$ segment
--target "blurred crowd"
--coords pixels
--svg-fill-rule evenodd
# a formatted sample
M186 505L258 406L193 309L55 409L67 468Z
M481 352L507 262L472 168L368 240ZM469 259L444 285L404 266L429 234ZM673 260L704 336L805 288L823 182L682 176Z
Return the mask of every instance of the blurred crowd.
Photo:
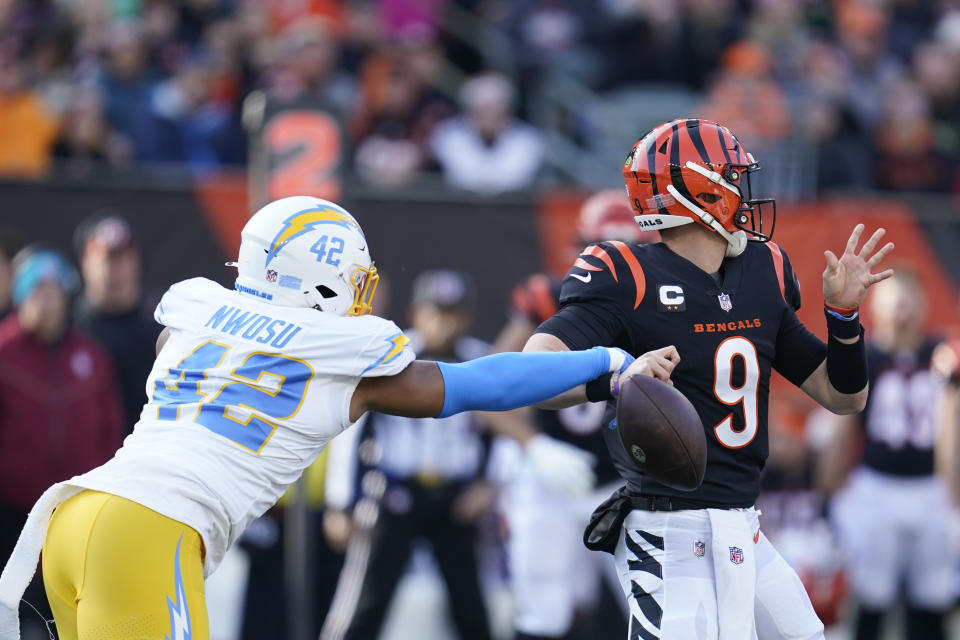
M669 98L693 115L721 121L738 133L759 160L805 164L817 190L863 188L951 191L956 188L960 141L960 6L950 0L522 0L5 0L0 3L0 174L42 176L54 164L79 177L99 168L183 167L200 176L248 161L242 106L247 95L260 90L275 104L303 100L338 117L348 140L348 169L378 183L402 182L424 171L441 172L450 185L487 193L524 188L547 175L560 180L578 180L559 158L596 147L605 127L587 106L637 90L640 103L626 103L613 120L628 122Z

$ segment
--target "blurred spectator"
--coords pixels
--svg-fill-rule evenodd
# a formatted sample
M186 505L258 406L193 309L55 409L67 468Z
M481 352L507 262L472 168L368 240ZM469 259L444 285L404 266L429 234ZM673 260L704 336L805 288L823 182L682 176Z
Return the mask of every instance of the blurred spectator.
M737 132L743 143L753 149L767 149L774 143L787 137L790 133L790 116L783 91L773 79L773 57L768 48L756 41L740 41L727 48L722 55L720 72L709 91L706 103L698 109L698 113L710 120L721 123Z
M327 22L320 18L308 18L293 22L274 38L273 67L268 72L268 85L273 98L286 102L301 99L311 99L343 116L352 112L356 98L356 83L350 75L338 68L339 44L335 34L331 31Z
M671 73L678 73L680 80L700 90L707 85L724 51L730 45L736 40L747 18L734 0L688 0L680 22L680 32L677 37L684 45L679 52L681 63L678 70L669 65Z
M935 343L923 333L926 299L921 282L908 269L898 268L894 276L878 285L870 296L871 341L869 345L870 393L866 410L859 416L833 417L834 442L823 450L818 481L830 493L839 487L851 462L857 464L841 490L833 498L831 512L847 562L854 597L857 603L856 640L881 638L884 615L903 599L906 607L905 638L945 639L944 615L955 600L958 551L951 537L952 508L946 486L934 472L934 446L936 439L936 403L940 387L929 367Z
M144 404L145 384L156 356L155 345L162 327L153 320L152 311L144 303L141 287L142 262L140 244L128 222L117 211L105 210L80 223L75 233L75 243L83 280L83 291L75 306L76 324L97 339L111 355L124 408L126 432L132 431Z
M799 82L791 88L800 103L799 120L804 142L812 147L815 157L817 191L846 188L861 189L870 187L873 183L873 149L868 131L851 108L847 96L849 74L842 52L827 42L816 42L808 46L799 64Z
M11 312L12 306L12 260L16 250L16 241L12 231L8 228L0 227L0 322Z
M72 99L72 57L74 45L72 27L59 15L49 15L39 24L36 32L27 45L25 53L35 90L51 113L58 117L62 115Z
M875 185L882 189L905 190L942 190L950 187L951 173L948 163L935 147L935 130L929 116L928 100L916 83L903 80L891 82L887 88L888 99L884 102L882 118L875 133L876 153L874 157Z
M27 67L17 56L10 41L0 41L0 175L40 176L48 169L57 129L56 119L37 94L27 86Z
M356 154L356 168L361 175L376 184L393 184L402 182L426 168L430 160L428 145L429 134L437 123L451 116L455 111L454 105L430 85L440 64L439 51L433 42L417 42L405 43L400 50L370 57L364 67L360 116L355 127L358 144Z
M491 194L528 187L533 184L541 165L543 153L543 141L536 129L519 121L513 116L514 90L508 79L497 73L487 73L472 78L462 85L460 96L465 113L440 124L433 134L430 145L448 183L453 187Z
M960 59L942 46L935 44L923 44L917 48L913 60L914 73L920 88L928 97L933 135L934 149L954 165L960 157L960 132L957 127L960 117Z
M681 40L684 27L693 27L693 31L706 23L692 24L683 22L684 6L678 2L663 2L639 0L607 0L597 7L585 2L586 15L599 22L590 40L592 46L601 51L602 63L595 71L597 77L589 84L597 89L605 90L618 86L654 81L677 81L684 72L683 57L687 46L694 46L691 41ZM709 26L718 30L704 41L715 41L713 35L725 38L722 23L713 16ZM694 11L700 17L706 17L699 6ZM706 74L715 62L711 62L701 73ZM692 76L698 76L697 70L692 70Z
M0 323L0 557L9 557L30 509L47 487L93 468L109 459L120 445L124 434L121 408L109 356L92 340L68 325L69 295L76 285L76 273L57 252L27 248L15 256L12 297L17 310ZM39 576L28 590L25 599L49 615ZM24 628L38 621L34 613L23 616Z
M150 150L145 152L146 159L157 162L179 163L187 166L194 175L201 176L214 172L234 160L229 155L231 137L239 137L243 132L232 128L230 105L214 102L212 94L214 75L213 70L204 59L193 59L184 64L173 78L159 84L152 93L151 110L155 120L152 126L155 130L154 144Z
M93 87L75 86L71 91L71 102L66 108L60 136L54 148L53 153L61 169L73 177L82 177L109 167L120 169L127 167L132 160L133 150L128 138L117 133L106 120L102 95Z
M148 53L140 24L135 22L113 23L106 35L106 59L105 72L100 80L105 99L107 120L114 129L129 140L133 146L137 161L148 155L157 135L151 126L150 109L151 96L156 79L154 71L149 66Z
M490 639L487 613L479 582L476 545L476 523L491 507L492 493L484 478L487 445L476 416L469 414L442 419L393 417L369 412L365 420L332 443L329 467L341 473L328 475L327 494L329 508L323 525L333 547L348 546L334 601L320 637L324 640L377 638L394 591L409 562L416 538L428 540L447 586L454 622L461 638ZM411 306L412 330L407 332L420 358L461 362L484 354L488 345L466 335L475 306L474 287L466 275L448 270L422 273L415 281ZM334 463L334 456L345 457L357 457L352 463ZM353 505L352 517L344 510Z
M765 152L775 185L797 193L796 181L816 173L818 188L947 189L960 154L957 126L960 77L960 12L953 2L848 0L832 2L705 0L605 0L591 4L550 0L369 0L347 3L330 0L180 0L6 0L0 4L0 116L0 131L17 134L0 136L0 172L42 175L58 118L67 116L57 155L75 159L73 174L84 175L105 156L110 166L156 162L186 163L201 175L246 160L246 138L240 124L240 107L247 93L263 87L274 102L293 102L338 113L356 136L346 141L359 172L390 184L440 163L451 184L486 193L530 186L542 156L539 139L548 131L562 141L548 158L560 172L582 180L577 147L605 150L606 113L619 111L624 122L633 121L629 100L618 108L618 96L632 96L644 82L672 83L684 110L703 97L704 115L735 128L752 148L763 148L799 132L811 134L811 145L796 139ZM483 117L464 104L467 114L433 132L435 121L447 115L446 99L436 92L484 68L503 69L520 89L511 106L538 126L525 136L493 120L512 121L509 116ZM915 81L929 105L923 118L890 115L896 80ZM100 135L92 99L75 87L94 81L101 86L108 132ZM884 155L884 167L909 166L905 174L896 168L865 176L863 157L877 149ZM447 146L462 152L464 166L485 165L494 176L487 184L474 171L454 176L457 163ZM903 141L914 137L932 148L912 164ZM502 146L519 138L524 148L502 163ZM601 109L584 89L614 93ZM639 116L664 109L653 94ZM415 69L429 59L430 79ZM422 139L449 142L442 149ZM29 121L21 127L11 115Z
M804 105L801 123L805 135L804 141L812 146L816 160L816 191L821 192L834 189L866 189L872 185L874 177L873 149L864 138L858 122L849 110L827 100L812 99Z
M877 5L852 1L837 4L836 24L838 39L849 74L846 90L854 114L865 128L871 129L877 125L882 116L882 107L886 104L885 91L888 83L900 77L903 72L903 65L886 49L886 37L888 26L888 15Z

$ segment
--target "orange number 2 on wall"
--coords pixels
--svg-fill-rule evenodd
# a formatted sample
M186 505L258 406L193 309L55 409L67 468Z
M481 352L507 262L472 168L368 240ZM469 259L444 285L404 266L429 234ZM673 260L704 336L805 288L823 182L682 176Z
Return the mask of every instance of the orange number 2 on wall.
M266 127L265 138L267 150L272 160L268 187L270 200L293 195L309 195L336 201L340 197L341 187L337 171L342 159L342 144L340 128L336 120L326 113L316 111L292 110L278 114L269 121Z

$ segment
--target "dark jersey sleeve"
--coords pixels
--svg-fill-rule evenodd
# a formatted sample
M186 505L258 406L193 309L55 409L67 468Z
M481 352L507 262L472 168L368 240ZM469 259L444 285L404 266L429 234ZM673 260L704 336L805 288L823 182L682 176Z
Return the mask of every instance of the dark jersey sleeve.
M785 252L781 250L783 258L784 286L784 299L787 304L777 337L775 353L774 368L796 386L800 386L823 361L826 356L826 345L806 328L796 315L801 303L799 282Z
M798 311L801 306L801 293L799 281L793 269L789 259L785 251L781 249L784 265L784 298L787 303L794 311Z
M617 250L605 242L588 246L581 254L562 282L560 297L560 310L537 328L536 333L548 333L560 339L571 350L585 349L594 346L617 346L629 350L630 343L626 328L627 324L621 302L624 296L635 296L635 285L616 278L614 272L627 272Z

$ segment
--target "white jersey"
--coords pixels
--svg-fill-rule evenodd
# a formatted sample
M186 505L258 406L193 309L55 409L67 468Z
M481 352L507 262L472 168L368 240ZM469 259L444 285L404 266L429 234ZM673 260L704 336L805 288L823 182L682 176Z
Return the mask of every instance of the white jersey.
M159 354L147 382L148 401L135 428L115 457L99 468L72 479L65 484L111 493L134 501L197 530L206 545L205 572L208 576L249 523L264 513L317 457L326 443L350 425L349 406L354 390L362 377L395 375L415 359L407 338L394 323L374 316L340 317L310 309L274 306L199 277L172 285L156 309L156 320L170 329L170 336Z

